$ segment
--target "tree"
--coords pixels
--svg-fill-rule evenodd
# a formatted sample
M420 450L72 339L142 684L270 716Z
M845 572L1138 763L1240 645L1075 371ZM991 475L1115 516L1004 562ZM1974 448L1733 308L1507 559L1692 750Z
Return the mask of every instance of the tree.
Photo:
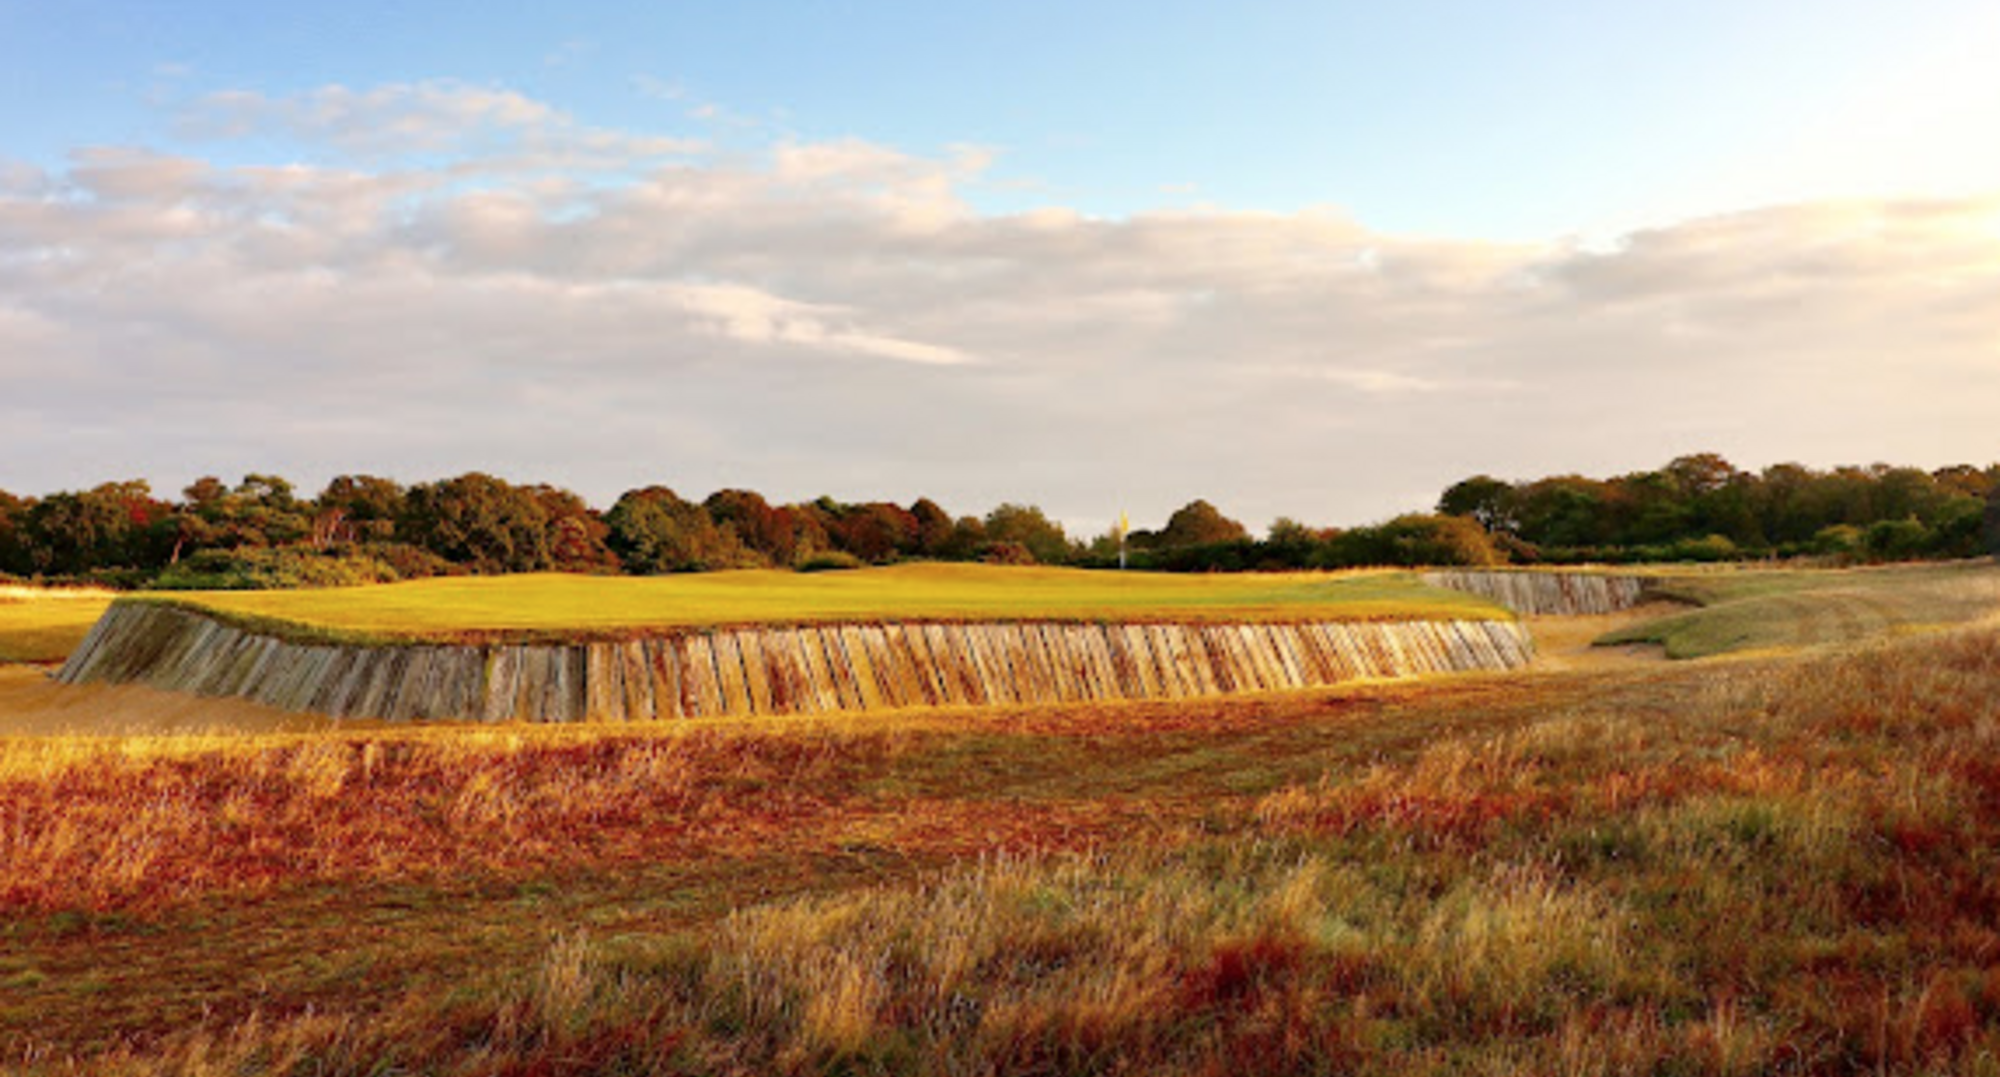
M21 529L26 513L32 505L31 501L0 490L0 573L13 573L26 574L31 570L21 536Z
M533 494L490 475L474 472L451 479L414 486L407 493L404 515L397 529L411 541L443 558L481 573L541 571L552 567L549 512Z
M1879 520L1869 526L1863 533L1863 547L1871 558L1882 561L1909 560L1926 552L1934 538L1929 528L1913 516L1898 520Z
M718 526L733 533L740 544L770 564L787 565L796 562L798 551L798 525L796 513L771 506L762 495L749 490L725 489L712 494L703 502L703 507Z
M540 484L523 488L541 507L548 521L547 545L550 567L561 572L597 573L616 572L621 561L607 548L608 526L578 495L566 489Z
M871 502L857 505L844 506L830 529L837 547L865 561L879 563L892 560L901 553L914 552L918 542L918 520L908 511L888 502Z
M1308 566L1322 541L1322 536L1312 528L1290 517L1279 517L1270 525L1264 546L1267 559L1283 567L1298 568Z
M1436 508L1440 514L1471 517L1488 531L1516 532L1519 525L1515 509L1516 491L1513 485L1488 475L1482 474L1458 482L1445 490Z
M1047 518L1038 506L1004 503L988 513L984 523L988 543L1015 543L1024 549L1036 562L1044 564L1061 564L1068 560L1069 544L1063 527Z
M367 542L389 542L395 538L396 522L405 512L406 492L400 484L390 479L368 475L343 475L332 479L316 500L313 530L315 544L321 546Z
M909 512L916 525L916 552L930 558L945 558L952 539L955 525L953 519L938 503L926 497L919 499L910 506Z
M1593 546L1606 541L1611 529L1607 505L1606 485L1580 476L1570 475L1537 480L1523 488L1518 495L1519 537L1542 546L1567 547Z
M19 532L29 568L38 573L75 574L110 568L156 569L165 559L165 547L171 543L168 530L161 526L169 517L170 506L151 497L149 484L142 480L102 484L87 491L55 493L34 503L24 515Z
M1248 532L1240 522L1226 517L1209 502L1198 499L1175 511L1155 541L1156 548L1166 549L1238 541L1248 537Z
M229 495L230 491L229 487L215 476L205 476L198 479L183 489L184 505L189 508L199 509L219 503Z
M1705 452L1678 457L1661 470L1687 498L1691 498L1721 489L1741 474L1736 467L1720 455L1712 452Z
M1398 517L1378 526L1349 530L1329 540L1319 559L1320 567L1348 567L1362 565L1426 566L1431 565L1492 565L1504 562L1491 535L1468 516L1410 514Z
M979 556L980 551L987 541L986 526L980 518L967 515L954 521L950 535L941 548L941 556L949 560L969 561Z
M1982 470L1966 464L1958 464L1940 468L1933 472L1933 477L1939 486L1956 494L1983 499L2000 484L2000 465Z
M177 563L184 554L207 549L276 548L319 536L314 506L299 502L289 481L274 475L251 473L231 489L212 476L205 476L183 489L184 500L167 524L173 546L167 561Z
M685 501L667 487L653 486L625 493L603 519L609 529L609 544L630 573L649 574L740 567L756 563L756 556L746 549L733 531L719 526L702 507Z
M1996 558L2000 560L2000 486L1996 486L1988 495L1984 512L1984 533L1986 550Z

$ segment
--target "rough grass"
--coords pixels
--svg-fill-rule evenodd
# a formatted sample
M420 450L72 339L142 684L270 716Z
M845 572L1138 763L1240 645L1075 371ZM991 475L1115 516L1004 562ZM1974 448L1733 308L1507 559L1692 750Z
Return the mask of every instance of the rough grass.
M2000 569L1985 561L1942 566L1910 566L1830 571L1741 570L1675 577L1654 593L1696 604L1697 608L1612 632L1600 638L1602 644L1662 643L1671 659L1697 658L1732 652L1795 649L1861 641L1966 624L2000 614Z
M1217 621L1271 620L1505 619L1506 611L1473 596L1428 587L1413 573L1197 575L946 564L916 564L854 571L804 574L773 569L641 578L545 574L476 578L446 578L358 588L161 596L148 599L194 605L259 628L369 640L565 637L632 634L654 629L702 626L901 620Z
M382 732L323 738L15 742L0 759L7 936L0 1033L23 1045L10 1060L29 1072L110 1074L957 1073L1759 1074L1763 1073L2000 1073L2000 631L1988 628L1907 639L1846 654L1318 693L1283 699L810 723L753 722L671 729Z
M48 663L61 661L80 641L114 597L109 592L83 589L52 589L17 587L0 587L0 662Z

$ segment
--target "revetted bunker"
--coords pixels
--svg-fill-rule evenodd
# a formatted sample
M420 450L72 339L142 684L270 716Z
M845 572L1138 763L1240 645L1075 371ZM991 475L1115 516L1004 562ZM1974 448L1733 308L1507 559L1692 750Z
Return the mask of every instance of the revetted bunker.
M147 601L124 600L112 605L56 676L65 683L142 683L169 690L245 698L284 709L348 717L506 721L640 720L733 715L818 714L920 706L1032 704L1205 697L1231 693L1299 689L1361 679L1518 668L1532 660L1532 642L1520 624L1485 620L1200 624L1150 623L889 623L681 630L616 642L360 645L298 642L238 627L203 613Z
M1478 595L1524 615L1603 615L1631 608L1646 599L1650 580L1644 576L1523 570L1505 571L1439 570L1423 573L1425 583Z

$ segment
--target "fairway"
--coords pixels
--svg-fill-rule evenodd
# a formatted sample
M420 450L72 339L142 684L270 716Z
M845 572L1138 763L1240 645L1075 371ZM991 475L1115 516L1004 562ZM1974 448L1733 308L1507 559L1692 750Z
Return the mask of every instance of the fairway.
M612 638L668 628L845 623L881 621L1258 622L1509 619L1511 614L1484 599L1425 586L1414 573L1192 575L948 564L913 564L874 569L804 574L771 569L639 578L548 574L427 580L371 587L297 591L202 593L148 599L195 606L245 626L293 637L301 634L359 642Z
M0 662L52 663L61 661L82 638L112 600L110 592L91 590L70 590L15 587L0 587Z
M1600 638L1600 644L1656 643L1664 645L1668 658L1685 659L1724 654L1845 644L1972 623L2000 614L2000 569L1984 560L1948 565L1898 566L1841 570L1731 570L1664 577L1654 593L1698 604L1698 608L1619 629Z

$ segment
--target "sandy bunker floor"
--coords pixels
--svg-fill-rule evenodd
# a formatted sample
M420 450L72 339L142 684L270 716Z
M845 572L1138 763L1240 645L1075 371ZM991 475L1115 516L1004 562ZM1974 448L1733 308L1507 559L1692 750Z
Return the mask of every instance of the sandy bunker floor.
M287 712L243 700L207 698L131 685L61 686L52 679L50 667L0 664L0 736L103 735L306 732L379 726L383 723ZM1613 629L1675 611L1671 604L1652 604L1614 615L1525 618L1537 645L1537 670L1586 670L1664 660L1664 648L1651 645L1592 647L1590 641Z
M243 700L207 698L134 685L103 685L63 686L52 680L50 668L0 663L0 735L42 736L70 734L113 735L143 735L228 732L233 733L305 732L354 727L360 724L321 716L290 713Z

